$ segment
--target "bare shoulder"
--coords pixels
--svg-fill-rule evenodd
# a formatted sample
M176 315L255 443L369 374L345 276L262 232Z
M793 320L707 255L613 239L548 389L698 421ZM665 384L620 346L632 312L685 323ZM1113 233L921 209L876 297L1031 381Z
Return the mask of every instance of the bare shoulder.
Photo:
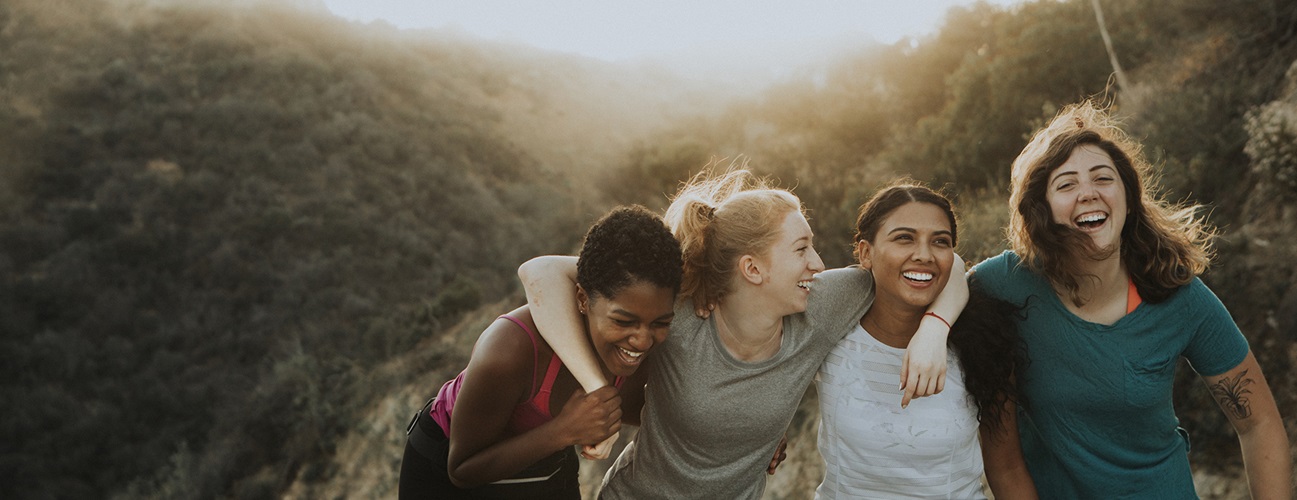
M470 370L481 372L490 376L529 381L535 364L535 348L530 334L514 321L501 317L492 322L480 335L474 347L470 360ZM524 306L506 314L534 330L535 326L529 313Z

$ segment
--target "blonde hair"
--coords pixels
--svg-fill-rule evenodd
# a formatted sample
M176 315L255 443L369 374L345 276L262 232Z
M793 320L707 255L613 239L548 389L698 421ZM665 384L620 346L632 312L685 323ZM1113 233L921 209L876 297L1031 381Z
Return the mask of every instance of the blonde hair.
M744 255L764 255L778 236L784 219L788 213L802 210L800 200L789 191L773 187L770 181L756 176L745 168L746 161L718 175L711 175L713 163L684 184L673 199L663 218L681 244L684 264L684 275L680 296L690 298L696 306L717 305L731 290L737 260Z
M1155 184L1150 166L1143 157L1140 145L1129 137L1106 111L1088 101L1065 107L1049 125L1037 132L1013 163L1010 222L1006 232L1011 247L1021 258L1024 264L1064 290L1073 302L1080 305L1088 300L1079 295L1080 279L1086 276L1077 271L1074 263L1086 259L1102 259L1118 251L1142 298L1152 303L1160 302L1207 269L1212 254L1211 245L1216 233L1195 215L1201 207L1176 205L1161 199L1153 189L1147 189L1144 184ZM1129 211L1121 235L1121 247L1117 249L1095 249L1090 238L1077 230L1054 222L1047 196L1049 175L1069 159L1075 148L1088 144L1100 148L1112 159L1124 188Z

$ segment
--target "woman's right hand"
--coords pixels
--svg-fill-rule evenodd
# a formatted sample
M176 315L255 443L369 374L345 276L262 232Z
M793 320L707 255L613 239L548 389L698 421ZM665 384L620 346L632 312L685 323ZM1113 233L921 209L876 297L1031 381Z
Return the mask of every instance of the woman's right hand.
M575 391L556 418L570 445L595 445L616 434L621 428L621 399L615 386L605 386L589 393L585 393L579 390Z

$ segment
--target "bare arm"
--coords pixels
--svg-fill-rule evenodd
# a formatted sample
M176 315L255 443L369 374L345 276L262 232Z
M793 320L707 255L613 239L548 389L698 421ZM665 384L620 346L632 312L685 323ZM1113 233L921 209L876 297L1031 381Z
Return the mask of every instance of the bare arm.
M1289 499L1291 494L1292 463L1287 436L1271 390L1252 352L1249 352L1243 362L1225 373L1217 376L1202 377L1220 407L1238 434L1252 498L1257 499Z
M531 259L520 266L518 273L526 294L532 316L538 331L585 390L590 393L608 385L600 367L600 362L584 336L583 320L576 308L576 288L577 258L570 256L543 256ZM595 447L583 446L582 453L586 458L597 459L607 458L617 438L616 433Z
M567 256L543 256L528 260L519 267L518 274L523 285L531 312L539 333L558 355L568 369L586 391L593 391L609 384L602 374L599 362L584 336L583 320L577 309L576 286L577 257Z
M531 397L534 366L532 348L525 333L507 321L496 321L482 335L467 369L453 409L447 472L452 482L460 487L469 488L509 477L547 456L568 446L596 443L617 432L620 426L620 401L614 388L609 387L589 394L577 390L555 417L541 426L518 435L508 436L507 424L516 406Z
M984 423L979 427L986 478L995 498L1004 500L1021 499L1037 499L1038 495L1028 470L1022 453L1017 422L1017 404L1005 400L1000 426L993 430L990 425Z
M925 314L915 335L910 341L903 359L901 374L901 387L905 392L902 398L902 408L906 407L913 397L923 397L941 392L944 388L947 364L946 340L951 326L957 319L968 300L969 293L964 260L956 254L948 282L928 310L942 319Z

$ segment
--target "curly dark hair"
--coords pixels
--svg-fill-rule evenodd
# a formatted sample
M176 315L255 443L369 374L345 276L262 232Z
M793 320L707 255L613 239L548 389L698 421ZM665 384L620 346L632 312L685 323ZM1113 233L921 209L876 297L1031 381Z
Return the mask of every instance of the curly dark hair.
M970 281L970 294L968 302L948 336L948 345L958 356L963 372L965 387L978 406L978 422L989 425L992 431L999 431L1005 411L1004 405L1008 400L1022 406L1026 404L1025 397L1015 384L1014 376L1025 368L1029 361L1025 345L1018 332L1017 323L1021 308L1009 302L995 298L976 287L975 276Z
M641 280L679 293L683 271L681 247L661 218L641 205L616 207L592 225L586 235L577 265L577 282L589 295L611 298L623 288Z
M1010 245L1026 266L1047 278L1051 284L1066 291L1070 300L1079 306L1089 299L1080 295L1080 282L1089 276L1078 272L1076 262L1107 257L1113 249L1094 249L1089 237L1077 230L1055 223L1047 197L1049 175L1069 159L1075 149L1084 145L1093 145L1103 150L1111 159L1125 190L1128 213L1121 235L1120 257L1144 302L1160 303L1205 271L1213 255L1214 229L1196 215L1201 207L1173 204L1160 197L1151 173L1152 168L1143 156L1140 145L1119 128L1115 119L1091 101L1067 106L1048 126L1038 132L1015 160L1012 169L1011 211L1007 234Z

